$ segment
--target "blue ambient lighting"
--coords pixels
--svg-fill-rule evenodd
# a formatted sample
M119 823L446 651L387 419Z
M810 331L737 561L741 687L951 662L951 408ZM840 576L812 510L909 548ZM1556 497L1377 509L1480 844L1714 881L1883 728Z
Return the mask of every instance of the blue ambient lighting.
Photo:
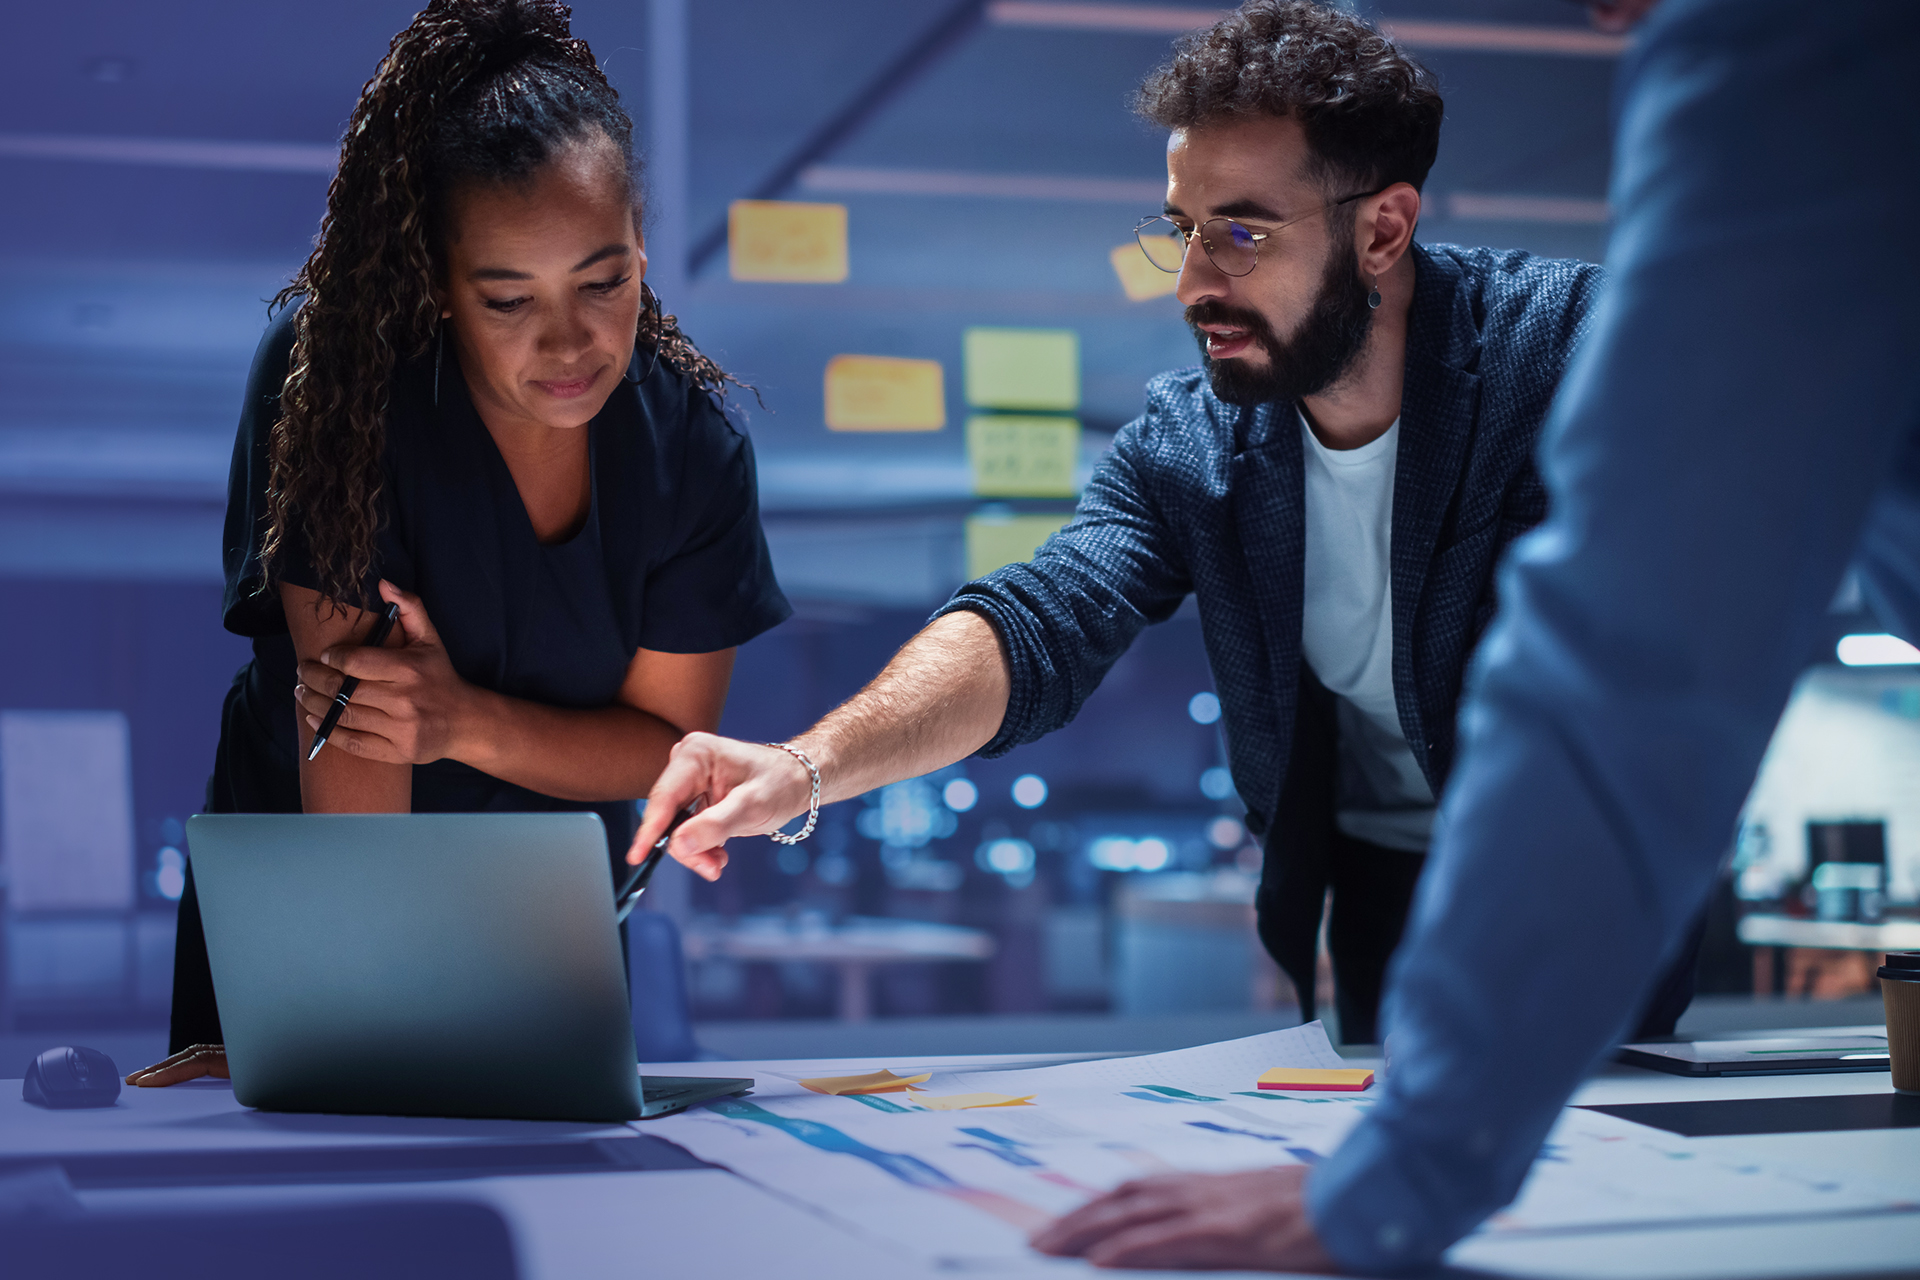
M1100 870L1152 872L1162 870L1171 862L1173 851L1165 840L1150 836L1137 841L1119 836L1106 836L1093 841L1088 848L1088 860Z
M1193 721L1202 725L1211 725L1221 718L1221 706L1217 695L1210 691L1204 691L1191 696L1188 705L1188 714Z
M957 813L966 812L973 808L978 800L978 788L970 780L963 778L955 778L946 783L942 793L943 800L949 809Z
M1012 797L1015 803L1025 809L1036 809L1045 802L1048 792L1047 786L1043 779L1033 774L1027 774L1019 777L1012 785Z

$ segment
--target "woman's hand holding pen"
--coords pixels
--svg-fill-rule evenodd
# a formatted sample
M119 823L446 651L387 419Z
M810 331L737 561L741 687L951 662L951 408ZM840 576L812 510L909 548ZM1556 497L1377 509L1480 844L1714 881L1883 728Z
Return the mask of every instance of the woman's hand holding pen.
M346 676L360 681L326 745L366 759L389 763L418 764L457 755L464 727L470 722L477 692L457 675L420 598L384 581L380 585L381 596L399 608L398 630L404 641L397 649L337 645L323 653L320 660L300 662L295 697L310 730L317 731Z

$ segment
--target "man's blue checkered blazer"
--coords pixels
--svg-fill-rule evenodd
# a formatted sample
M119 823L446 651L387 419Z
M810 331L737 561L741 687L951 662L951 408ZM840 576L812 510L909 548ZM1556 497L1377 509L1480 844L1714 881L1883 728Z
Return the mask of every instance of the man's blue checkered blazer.
M1066 724L1144 626L1165 620L1194 593L1223 714L1232 771L1253 834L1265 837L1266 867L1259 902L1262 938L1288 972L1310 974L1321 903L1277 900L1292 861L1322 859L1333 829L1334 745L1331 702L1301 658L1304 539L1303 446L1292 403L1239 408L1215 398L1202 369L1159 375L1148 384L1146 413L1121 430L1067 525L1029 563L1010 565L963 587L941 612L967 608L988 616L1004 639L1011 667L1012 695L1000 731L980 754L994 757ZM1391 532L1394 680L1402 729L1436 796L1452 762L1456 706L1471 649L1495 611L1494 568L1506 544L1544 518L1547 499L1532 463L1538 430L1595 302L1603 272L1593 264L1491 250L1417 246ZM1299 994L1310 1015L1311 983Z

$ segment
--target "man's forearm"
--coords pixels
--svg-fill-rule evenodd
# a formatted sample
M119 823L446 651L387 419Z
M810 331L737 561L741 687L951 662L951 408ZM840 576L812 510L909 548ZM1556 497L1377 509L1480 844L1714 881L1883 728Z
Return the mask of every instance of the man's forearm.
M971 755L995 736L1006 714L1011 685L1008 659L997 631L982 615L964 609L936 619L911 640L866 687L792 742L812 759L822 774L822 803L846 800L886 784L930 772Z

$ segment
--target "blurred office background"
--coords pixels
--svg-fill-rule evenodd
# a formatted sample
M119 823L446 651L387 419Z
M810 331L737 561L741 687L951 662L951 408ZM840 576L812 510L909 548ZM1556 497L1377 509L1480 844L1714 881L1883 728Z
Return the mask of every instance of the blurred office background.
M756 740L788 737L850 693L970 574L1031 552L1158 372L1196 362L1176 301L1140 275L1129 229L1161 201L1163 139L1127 113L1130 89L1208 9L1122 3L922 0L578 0L574 19L632 108L649 161L651 281L697 343L761 392L739 398L758 451L766 528L795 619L742 650L724 731ZM220 528L235 412L267 299L302 261L318 223L341 126L360 86L415 6L407 0L75 2L13 12L0 54L0 759L0 861L8 876L0 1035L82 1025L146 1036L165 1021L185 819L200 806L223 693L247 649L220 629ZM693 1009L711 1046L753 1053L755 1029L815 1027L819 1052L867 1027L965 1027L965 1043L992 1050L995 1026L1093 1027L1213 1018L1222 1029L1291 1021L1294 995L1252 939L1250 901L1259 863L1227 776L1197 619L1190 608L1142 637L1069 729L997 761L974 760L827 811L817 837L791 850L745 841L719 886L669 873L656 896L686 937ZM1844 999L1871 992L1870 949L1920 945L1920 654L1871 639L1878 625L1844 592L1736 838L1703 969L1703 989L1732 1000ZM1449 109L1421 237L1599 259L1605 246L1609 87L1621 46L1561 0L1371 0L1363 6L1436 69ZM1045 354L1053 477L995 481L966 423L1015 405L973 385L995 342ZM843 207L846 275L835 283L760 280L729 240L729 207L744 199ZM829 362L846 355L938 362L938 397L911 430L834 430L822 388Z

